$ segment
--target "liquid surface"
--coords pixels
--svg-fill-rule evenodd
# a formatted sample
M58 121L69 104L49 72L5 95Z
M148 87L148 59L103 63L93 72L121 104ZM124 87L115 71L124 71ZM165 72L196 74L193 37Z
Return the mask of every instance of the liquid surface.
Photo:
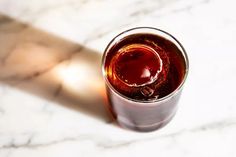
M179 49L170 41L164 38L155 35L149 34L134 34L126 37L120 41L111 48L107 54L105 64L105 68L107 77L112 86L119 92L124 95L133 99L142 100L148 100L157 99L165 96L169 94L177 88L180 84L183 78L185 72L184 70L185 68L184 59Z

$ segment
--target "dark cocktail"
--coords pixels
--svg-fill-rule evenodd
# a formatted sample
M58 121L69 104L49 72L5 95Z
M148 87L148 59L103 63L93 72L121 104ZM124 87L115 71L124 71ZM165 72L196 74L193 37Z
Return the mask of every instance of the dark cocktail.
M188 69L188 60L184 49L178 41L174 37L167 33L158 29L152 28L143 27L139 28L135 28L124 32L115 37L106 48L103 58L103 72L106 82L110 109L120 125L136 130L143 131L151 131L165 125L174 116L177 106L177 102L182 88L181 88L186 78Z

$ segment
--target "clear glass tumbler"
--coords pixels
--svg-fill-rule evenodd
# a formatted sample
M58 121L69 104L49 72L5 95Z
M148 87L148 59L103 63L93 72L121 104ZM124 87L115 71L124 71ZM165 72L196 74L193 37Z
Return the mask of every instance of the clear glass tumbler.
M103 55L102 64L102 68L103 74L105 81L108 100L109 104L109 108L119 125L123 127L137 131L152 131L160 128L164 126L172 119L176 112L177 108L177 103L180 97L183 86L187 76L189 67L189 63L187 55L184 48L178 40L170 34L162 30L156 28L148 27L138 27L123 32L118 35L114 38L111 41L106 48ZM164 39L169 41L176 46L181 54L183 61L184 69L183 76L180 83L178 85L172 92L160 98L148 100L140 100L133 98L127 96L118 91L111 83L108 78L106 69L105 65L112 47L119 42L125 38L131 35L135 35L136 34L149 34L156 35Z

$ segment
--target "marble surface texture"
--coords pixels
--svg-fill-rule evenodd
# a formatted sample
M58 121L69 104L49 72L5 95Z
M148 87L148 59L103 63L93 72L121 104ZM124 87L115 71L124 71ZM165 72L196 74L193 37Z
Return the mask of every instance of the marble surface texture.
M99 0L0 0L0 157L63 157L67 156L74 157L86 157L95 156L108 157L128 156L141 157L145 156L176 157L232 157L236 156L236 58L236 13L234 0ZM163 129L148 133L139 133L120 128L111 119L104 106L104 90L100 67L101 57L103 50L108 43L117 33L136 26L153 26L167 31L174 35L185 47L189 56L190 64L190 72L179 103L179 109L174 119Z

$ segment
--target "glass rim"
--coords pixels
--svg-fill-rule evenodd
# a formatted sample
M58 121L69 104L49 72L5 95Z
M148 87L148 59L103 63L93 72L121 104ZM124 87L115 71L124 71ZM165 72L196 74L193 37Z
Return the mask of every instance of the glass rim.
M138 103L144 103L149 104L166 101L171 98L178 93L182 89L188 75L189 69L189 60L185 49L183 46L174 36L167 32L161 29L153 27L133 27L135 28L128 29L122 32L117 35L109 42L104 51L102 58L102 71L103 77L105 80L107 86L119 96L127 100ZM122 35L123 35L129 32L137 30L142 30L145 29L149 30L156 31L163 33L173 39L176 43L171 42L176 45L177 42L178 46L183 50L180 50L184 58L185 66L185 72L184 77L181 82L178 86L177 88L167 95L159 99L143 100L139 100L128 97L116 90L112 85L106 76L105 67L106 56L108 52L108 50L115 40ZM149 33L152 34L154 33ZM141 31L140 33L142 33ZM143 33L145 33L144 31ZM136 34L135 32L134 34Z

